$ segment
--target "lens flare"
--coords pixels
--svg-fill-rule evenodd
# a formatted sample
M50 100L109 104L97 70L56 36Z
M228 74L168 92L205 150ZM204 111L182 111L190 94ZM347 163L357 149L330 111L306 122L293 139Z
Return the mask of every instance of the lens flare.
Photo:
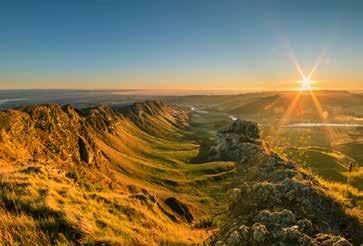
M309 78L305 78L307 77L303 78L304 79L298 82L302 85L301 86L300 90L303 91L308 91L312 90L312 80Z

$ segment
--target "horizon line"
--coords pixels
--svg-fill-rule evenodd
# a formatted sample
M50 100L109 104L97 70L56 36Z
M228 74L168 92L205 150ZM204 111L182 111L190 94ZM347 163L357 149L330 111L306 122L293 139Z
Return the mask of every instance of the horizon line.
M298 88L284 89L248 89L117 89L113 88L107 89L99 89L93 88L89 89L75 88L20 88L7 88L5 89L0 89L0 91L36 91L34 90L41 91L125 91L123 92L132 91L162 91L167 92L174 91L178 92L187 91L193 92L192 91L242 91L263 92L277 92L282 91L280 92L302 91ZM312 91L363 91L363 88L355 89L331 88L333 89L319 88L313 88Z

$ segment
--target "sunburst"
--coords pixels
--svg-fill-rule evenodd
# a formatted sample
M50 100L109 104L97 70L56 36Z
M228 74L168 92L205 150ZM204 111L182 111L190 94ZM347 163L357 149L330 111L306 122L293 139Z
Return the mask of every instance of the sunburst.
M277 124L274 136L275 136L272 142L272 146L274 147L278 146L279 137L280 133L280 128L287 124L290 120L291 115L295 111L298 104L300 100L303 93L304 92L308 91L312 98L313 104L319 115L322 122L326 123L327 120L325 116L327 111L324 110L318 98L314 93L313 89L314 89L312 85L316 82L311 79L313 74L317 69L321 63L324 53L321 54L317 59L310 73L306 76L303 71L301 66L296 58L292 49L288 49L288 54L290 59L295 66L296 69L302 78L301 80L297 81L300 85L300 91L296 93L295 97L291 101L285 112L282 117ZM337 139L336 132L328 127L324 127L326 131L331 147L333 147Z
M301 81L297 81L301 84L300 90L303 91L311 91L312 89L312 85L313 81L308 77L304 77Z

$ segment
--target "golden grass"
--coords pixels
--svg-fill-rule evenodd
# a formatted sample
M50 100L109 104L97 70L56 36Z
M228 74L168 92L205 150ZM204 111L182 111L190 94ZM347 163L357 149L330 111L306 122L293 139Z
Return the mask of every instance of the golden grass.
M19 245L20 243L24 245L43 245L50 244L51 242L48 236L39 229L39 227L32 217L26 215L22 213L16 214L12 214L8 212L3 209L0 209L0 245Z
M5 245L58 245L71 245L76 242L84 244L143 245L194 245L202 242L210 236L210 231L200 225L212 225L211 216L221 212L227 205L224 189L230 182L234 164L221 162L201 164L189 164L190 160L199 154L199 146L194 143L180 139L183 133L173 125L176 121L171 112L166 118L144 117L143 122L136 124L126 118L120 118L113 133L98 131L91 132L97 147L107 159L101 166L92 166L72 162L68 159L63 159L56 156L52 159L40 159L32 163L28 163L29 153L25 145L29 148L29 143L24 144L24 151L20 153L23 157L12 163L8 157L0 159L0 219L4 234L2 242ZM195 224L187 224L163 203L167 197L176 197L189 207L196 219ZM155 124L169 131L158 135L153 128L144 130L139 127L141 123L145 125ZM6 153L16 153L16 144L3 143L4 146L10 146ZM32 148L44 147L38 142L34 142ZM177 222L171 220L170 215L176 216ZM60 136L51 135L50 139L55 139Z
M53 169L41 167L41 173L34 174L24 174L21 169L2 175L2 189L1 193L2 203L0 211L2 238L3 243L13 245L21 244L32 245L47 245L57 242L67 244L74 240L72 230L78 231L82 236L79 240L83 243L105 242L122 245L157 245L166 244L170 245L181 244L194 244L208 237L208 233L203 229L195 229L190 225L172 222L159 208L160 201L153 202L149 200L144 201L133 197L132 194L121 194L109 191L105 192L87 192ZM61 226L67 230L70 235L62 235L61 231L55 230L54 236L39 226L47 225L47 229ZM9 209L11 203L16 207ZM45 215L37 218L38 213ZM6 207L10 212L5 211Z
M344 205L348 214L354 214L355 217L359 218L363 224L363 191L360 190L348 184L344 184L339 182L329 181L315 174L309 169L300 167L301 170L315 177L322 186L325 187L324 191L331 197L335 200Z

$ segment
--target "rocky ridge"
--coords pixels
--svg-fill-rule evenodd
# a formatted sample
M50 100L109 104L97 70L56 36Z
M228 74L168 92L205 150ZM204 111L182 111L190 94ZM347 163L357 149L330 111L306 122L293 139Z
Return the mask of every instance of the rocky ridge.
M180 192L177 181L189 182L188 172L182 173L175 164L188 165L183 161L184 153L194 153L197 147L194 143L183 141L177 136L184 131L188 123L188 114L176 106L165 104L159 101L148 101L123 107L123 111L116 107L101 106L79 110L68 105L63 106L55 104L29 106L0 112L0 202L1 240L0 245L79 245L143 245L176 244L202 241L200 235L207 235L207 232L193 228L193 223L204 211L192 200L193 196ZM176 157L170 158L169 153L179 153ZM193 235L187 238L179 235L184 233ZM172 179L175 174L179 175L176 182Z
M187 127L189 119L187 113L176 105L171 105L167 104L162 101L158 100L153 100L155 101L137 102L132 105L124 107L113 107L114 111L123 114L129 118L139 127L150 134L164 137L169 136L167 131L180 131L180 128Z
M187 114L176 108L158 101L147 101L147 102L136 104L126 107L124 112L118 112L118 108L113 108L106 106L100 106L80 111L69 105L61 106L57 104L27 106L23 108L4 111L0 112L0 146L2 150L0 153L0 159L19 163L55 161L59 163L66 164L75 163L99 166L107 161L105 157L96 144L97 134L115 134L116 129L129 121L136 125L141 129L146 131L150 130L150 121L154 121L159 128L159 132L166 133L170 126L178 127L186 125L187 119ZM139 123L140 120L143 124Z
M172 127L177 131L186 126L188 118L185 112L174 106L165 104L160 101L147 101L125 107L123 111L116 107L100 106L93 108L78 110L69 105L62 106L57 104L27 106L19 109L13 109L0 112L0 163L10 163L12 167L37 166L43 165L64 171L68 177L76 180L75 171L82 170L83 177L95 184L99 183L114 188L129 185L118 181L114 176L116 164L113 156L107 150L113 147L111 140L120 138L120 134L126 135L126 130L131 130L134 135L154 130L150 126L157 126L159 132L154 132L153 136L165 136ZM176 216L164 212L175 221L184 221L191 222L193 217L186 206L172 196L173 203L168 204L165 200L165 204ZM122 146L131 144L123 141ZM126 176L130 171L125 169ZM126 153L127 149L119 149Z
M337 246L348 245L360 245L363 241L363 228L359 219L347 214L344 207L327 194L326 187L322 186L313 176L301 170L295 163L285 160L270 150L259 138L259 130L256 123L237 120L231 125L219 131L214 144L210 150L210 160L228 160L238 162L239 178L243 183L232 191L234 197L229 209L226 220L219 233L212 239L211 244L220 246L225 245L333 245Z

